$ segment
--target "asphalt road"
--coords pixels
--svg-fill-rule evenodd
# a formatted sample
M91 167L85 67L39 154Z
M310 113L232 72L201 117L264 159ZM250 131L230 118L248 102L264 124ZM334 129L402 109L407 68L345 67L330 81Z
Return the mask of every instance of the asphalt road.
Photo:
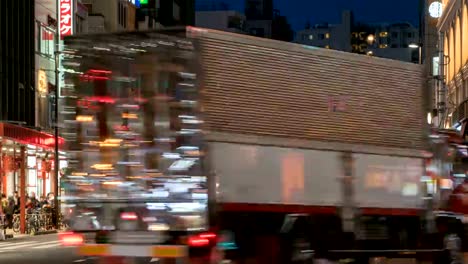
M0 264L77 264L94 264L101 263L95 258L89 258L75 255L75 248L63 247L59 243L57 234L51 234L49 235L45 235L30 237L15 238L4 241L0 241ZM149 263L147 264L159 264L157 261L149 259L141 259L136 263L141 264Z
M101 259L80 256L76 255L76 248L62 247L59 242L57 234L51 234L32 237L26 237L10 239L5 241L0 241L0 264L102 264ZM154 259L146 258L131 262L127 262L124 264L165 264ZM392 263L404 264L413 263L404 260L400 260ZM118 262L111 261L106 263L118 264ZM179 264L177 263L169 262L172 264Z

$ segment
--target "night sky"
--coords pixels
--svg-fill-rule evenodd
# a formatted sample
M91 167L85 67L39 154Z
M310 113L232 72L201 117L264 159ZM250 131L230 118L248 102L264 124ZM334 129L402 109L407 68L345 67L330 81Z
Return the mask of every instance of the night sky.
M418 4L419 0L274 0L274 4L275 8L280 10L281 14L286 15L294 30L298 30L303 29L307 19L313 24L324 22L335 23L340 22L341 10L347 9L353 11L356 21L363 22L395 22L406 21L411 23L416 26L418 25ZM226 3L233 9L243 11L244 7L244 0L221 0Z

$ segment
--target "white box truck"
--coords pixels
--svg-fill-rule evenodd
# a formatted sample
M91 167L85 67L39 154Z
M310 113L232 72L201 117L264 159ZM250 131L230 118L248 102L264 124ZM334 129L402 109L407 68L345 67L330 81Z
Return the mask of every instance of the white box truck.
M280 233L286 215L301 213L309 216L304 228L312 239L312 247L328 246L337 249L352 245L367 248L417 248L423 208L421 178L425 173L424 162L427 145L422 93L424 74L420 65L205 29L190 27L160 32L142 32L73 36L66 39L65 66L67 70L62 100L69 111L64 111L63 122L68 125L63 134L68 140L74 166L68 178L68 196L65 202L73 209L71 229L76 233L81 231L106 232L108 248L130 234L122 231L117 218L124 216L126 220L166 217L169 221L158 224L144 221L128 230L137 231L152 244L176 244L191 247L214 245L202 236L213 236L211 226L232 231L241 255L259 254L259 241L270 241ZM150 227L158 230L160 240L154 241L155 230L147 236L143 234ZM78 221L87 213L94 216L93 221ZM120 252L109 250L105 254L122 255L125 250L119 246ZM89 244L83 254L94 254Z

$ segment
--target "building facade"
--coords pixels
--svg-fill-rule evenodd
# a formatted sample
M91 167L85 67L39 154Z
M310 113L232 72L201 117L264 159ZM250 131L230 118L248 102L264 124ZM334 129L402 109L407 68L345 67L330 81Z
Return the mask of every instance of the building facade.
M385 23L373 24L369 25L371 30L367 36L366 40L367 44L363 51L369 55L385 58L409 62L418 63L420 62L420 56L422 56L419 51L420 42L419 37L419 29L409 23L405 22L403 23L395 23L389 24Z
M87 26L89 34L90 33L119 32L120 31L131 31L136 29L136 11L138 2L130 0L108 0L104 1L100 0L82 0L83 5L85 6L88 12Z
M196 14L195 25L198 27L214 29L229 32L244 34L246 33L246 19L245 15L239 12L232 10L215 10L213 11L197 11Z
M51 115L51 109L49 105L50 91L54 90L55 82L54 74L55 70L54 56L55 50L54 36L56 27L55 8L55 1L39 0L21 0L17 1L0 1L0 55L0 156L0 193L10 196L16 191L20 194L33 193L41 196L54 190L55 182L53 167L55 139L54 135L48 132L53 123L48 119ZM64 141L59 137L59 145ZM17 22L20 15L21 23Z
M305 29L297 32L296 33L295 43L300 43L306 45L333 49L337 50L351 52L351 43L350 41L352 25L353 24L352 13L349 11L342 12L341 23L337 24L318 24L313 26L307 25Z
M295 40L296 43L324 48L369 55L391 59L417 63L419 60L419 53L418 49L412 48L409 44L419 45L419 29L408 23L382 23L366 24L354 22L354 18L352 12L348 11L343 11L340 24L332 24L324 23L313 26L307 25L305 29L297 32Z
M272 26L274 14L273 5L273 0L245 0L245 14L247 22L246 23L246 29L249 34L255 36L267 38L272 38Z
M15 1L0 1L0 61L0 120L20 122L22 125L35 126L35 79L34 72L35 66L34 45L35 27L34 18L35 8L34 1L26 0L19 0ZM23 18L19 24L18 14Z
M468 113L468 106L467 102L468 96L468 0L443 0L440 6L443 10L440 17L437 25L440 35L441 46L443 46L443 56L441 56L442 66L447 102L447 118L445 124L448 127L456 127L462 130L462 136L466 136L465 126L467 121Z
M136 15L136 26L138 30L159 29L164 27L183 26L191 26L195 25L195 0L172 0L160 1L140 0L137 5L138 7Z

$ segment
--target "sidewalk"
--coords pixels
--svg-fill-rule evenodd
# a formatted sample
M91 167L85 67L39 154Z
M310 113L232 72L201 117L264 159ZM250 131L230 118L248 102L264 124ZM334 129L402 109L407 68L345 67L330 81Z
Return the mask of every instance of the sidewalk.
M36 232L34 235L28 234L24 234L16 233L12 230L14 229L6 229L6 235L7 239L16 238L27 237L41 235L57 233L59 231L55 229L54 230L40 231Z

